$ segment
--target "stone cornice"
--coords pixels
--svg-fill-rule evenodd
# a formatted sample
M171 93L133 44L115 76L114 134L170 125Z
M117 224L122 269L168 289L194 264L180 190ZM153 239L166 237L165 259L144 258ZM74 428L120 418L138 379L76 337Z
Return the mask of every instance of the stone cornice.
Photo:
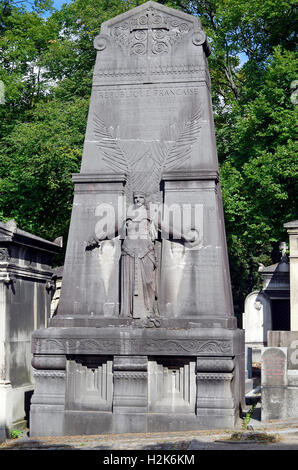
M81 328L50 328L34 331L32 343L32 353L37 354L90 354L121 355L134 354L141 355L196 356L200 355L213 356L231 356L241 353L239 349L239 330L212 329L191 329L187 330L179 329L158 329L153 332L147 329L119 328L85 328L82 332Z

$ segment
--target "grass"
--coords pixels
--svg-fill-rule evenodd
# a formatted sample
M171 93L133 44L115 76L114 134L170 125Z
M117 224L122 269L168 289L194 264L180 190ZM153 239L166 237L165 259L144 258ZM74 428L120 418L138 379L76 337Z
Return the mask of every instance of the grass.
M11 429L10 432L10 438L14 439L18 439L22 434L22 431L20 430L15 429Z
M243 420L242 428L243 430L247 430L249 423L251 419L253 413L256 407L256 404L253 404L249 410L246 414Z
M270 434L259 432L233 432L229 440L232 441L252 441L256 442L257 441L261 443L274 443L279 441L279 436L275 434Z

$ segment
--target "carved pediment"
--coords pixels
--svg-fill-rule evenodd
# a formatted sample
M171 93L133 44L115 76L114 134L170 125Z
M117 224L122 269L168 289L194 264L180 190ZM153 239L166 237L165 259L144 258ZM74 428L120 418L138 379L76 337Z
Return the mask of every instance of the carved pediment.
M195 39L197 42L198 34L201 34L202 43L205 41L206 37L201 29L200 20L192 16L161 5L155 2L149 1L141 6L119 16L103 24L101 30L101 34L98 38L104 36L126 50L129 55L134 56L151 55L156 56L170 53L171 49L183 41L189 35L196 35ZM96 42L94 46L98 48Z

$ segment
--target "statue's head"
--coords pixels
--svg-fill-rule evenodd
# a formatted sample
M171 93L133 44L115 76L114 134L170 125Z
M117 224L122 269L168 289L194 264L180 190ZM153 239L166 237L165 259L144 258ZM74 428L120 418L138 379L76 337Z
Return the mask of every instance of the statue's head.
M137 191L133 193L133 199L134 203L137 207L141 207L141 206L145 205L146 201L146 196L144 192L137 192Z

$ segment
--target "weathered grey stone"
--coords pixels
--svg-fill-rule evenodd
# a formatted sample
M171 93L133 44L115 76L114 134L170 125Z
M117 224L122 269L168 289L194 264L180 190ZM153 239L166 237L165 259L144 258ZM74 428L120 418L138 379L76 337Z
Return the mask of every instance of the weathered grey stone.
M262 400L261 417L262 421L268 421L274 419L283 419L288 417L287 412L287 387L262 387Z
M266 345L267 335L267 331L272 329L271 306L270 298L269 298L262 292L258 291L254 291L247 296L245 300L245 304L243 316L243 327L245 331L245 345L252 348L252 362L260 362L261 358L261 349Z
M283 347L287 348L287 352L288 362L287 366L289 370L298 370L298 331L268 331L268 346L277 347Z
M148 382L149 380L149 411L152 413L177 413L181 414L195 413L196 393L196 385L195 360L183 359L178 360L175 357L174 359L165 361L159 360L153 361L149 361Z
M289 235L290 247L290 328L293 332L298 330L298 287L297 289L298 281L298 220L297 220L284 224L284 226L287 230Z
M53 355L66 354L90 355L94 354L113 355L139 355L143 351L146 355L189 356L207 356L215 357L218 361L215 367L222 370L220 357L244 356L243 347L243 342L244 331L216 328L207 328L201 329L197 328L173 329L160 328L156 329L114 327L104 328L56 328L50 327L46 329L34 332L32 342L32 351L34 355L34 362L39 355L49 355L50 364L52 369Z
M290 418L298 418L298 332L292 331L268 331L268 343L271 347L270 349L282 350L286 351L287 356L286 373L286 377L281 385L282 386L271 387L264 391L264 397L262 392L262 408L265 410L262 416L264 415L264 419L270 419L270 415L279 418L285 417ZM272 403L274 403L274 411L273 408Z
M47 326L50 314L51 288L51 258L61 250L56 244L48 241L19 229L14 220L5 223L0 223L0 437L6 437L9 428L23 424L27 413L34 383L31 370L31 334L35 329Z
M65 432L65 421L64 417L65 403L65 370L59 370L38 370L34 372L35 386L33 396L31 400L30 417L30 432L31 436L46 435L63 435Z
M59 355L66 358L64 411L60 411L58 433L140 432L164 430L209 428L234 425L244 396L244 340L242 331L237 330L233 309L210 93L210 83L207 60L210 50L199 19L153 2L148 2L103 24L94 42L97 53L81 171L79 175L74 175L75 191L59 307L48 329L36 331L33 338L34 361L50 373ZM44 431L42 404L38 400L31 405L34 414L33 435ZM165 225L165 210L174 205L183 216L183 228L174 220ZM41 383L37 397L42 395L42 386L50 401L56 392L49 379ZM156 213L151 212L153 201L159 204ZM106 212L106 229L103 223L103 207ZM50 422L48 434L56 431ZM102 384L109 392L102 395ZM49 354L49 364L43 361Z
M287 348L268 348L263 348L262 355L262 386L287 386Z
M289 385L287 388L286 402L287 408L287 418L296 418L297 420L298 414L298 384L297 375L294 377L291 373L289 376L288 374Z
M262 380L262 420L267 421L271 419L287 418L287 386L288 382L287 373L287 348L268 347L263 349L262 354L262 372L261 376Z

